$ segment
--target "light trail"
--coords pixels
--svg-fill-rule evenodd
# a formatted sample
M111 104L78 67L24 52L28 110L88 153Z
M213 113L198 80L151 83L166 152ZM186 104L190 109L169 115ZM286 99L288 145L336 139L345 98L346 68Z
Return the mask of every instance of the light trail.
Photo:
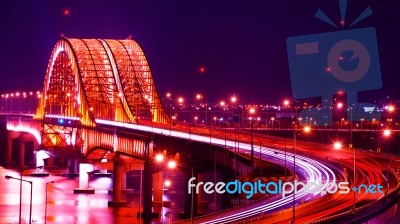
M151 127L142 125L96 119L96 123L129 129L149 132L164 135L192 140L200 142L209 143L220 145L225 145L229 147L234 147L238 145L235 141L209 137L188 133L155 127ZM304 174L298 176L304 176L305 180L304 182L317 182L326 183L331 182L336 183L336 178L334 172L327 166L315 160L296 154L296 173L304 172ZM206 224L211 223L224 223L249 218L264 212L286 208L293 204L293 195L290 194L272 202L239 212L234 212L234 214L227 214L223 217L219 217L209 221L201 222ZM277 159L282 163L285 161L285 155L280 151L265 147L261 147L262 157L267 160ZM302 199L307 200L322 196L327 193L322 193L318 191L311 193L306 193L303 188L295 192L295 199L297 203ZM293 153L287 152L286 155L286 160L290 167L294 165ZM251 151L251 144L241 143L240 142L238 148L243 151Z

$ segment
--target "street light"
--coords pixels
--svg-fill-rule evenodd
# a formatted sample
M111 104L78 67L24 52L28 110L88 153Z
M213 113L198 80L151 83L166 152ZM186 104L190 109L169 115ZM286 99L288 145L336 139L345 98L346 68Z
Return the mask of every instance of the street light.
M387 108L387 109L389 112L393 112L395 109L396 108L392 105L389 105Z
M275 118L273 117L271 117L271 122L272 126L271 124L271 129L273 129L273 128L274 124L273 126Z
M342 148L342 144L339 142L335 142L333 146L335 150L340 150Z
M364 118L361 118L360 121L361 126L360 127L361 131L363 129L362 125L363 125Z
M156 162L163 162L164 160L164 155L160 153L161 154L157 154L155 157Z
M185 167L190 167L191 169L191 178L195 177L194 176L194 170L193 166L188 166L180 164L178 165L174 160L170 160L167 165L169 169L174 169L178 166ZM191 209L190 213L191 219L191 223L193 224L194 213L193 208L194 210L194 193L192 190L191 195Z
M235 176L237 175L238 165L237 160L237 156L239 145L240 139L239 141L240 135L240 127L241 119L239 115L237 119L238 120L237 124L239 125L235 124L235 116L234 118L235 112L233 112L232 114L232 118L234 127L235 147L234 146L235 160ZM234 94L233 96L231 96L230 100L233 106L237 101L237 98ZM243 114L243 108L242 110L242 116ZM235 111L235 109L233 110Z
M178 103L181 104L183 104L184 100L183 97L179 97L178 99Z
M32 222L32 199L33 185L32 181L25 180L21 178L17 178L7 175L5 175L5 179L13 179L23 181L29 183L30 183L31 190L30 195L30 205L29 220L29 224L33 223ZM20 199L22 196L22 188L20 191ZM21 218L21 209L20 211L20 216ZM20 218L20 223L21 223L21 219Z
M177 165L175 161L171 160L172 161L169 161L167 165L168 167L168 168L172 169L176 168Z
M168 93L167 91L166 96L169 100L169 115L171 119L170 120L170 136L172 132L172 130L173 117L172 112L172 97L171 97L172 95L169 91Z
M283 106L288 106L289 104L289 100L284 100L283 104L285 105Z
M255 114L255 110L256 109L252 108L251 107L249 111L251 115L250 119L251 133L251 160L250 158L251 164L253 164L254 158L254 138L253 121L253 115Z
M231 99L232 104L233 103L237 102L237 97L236 96L232 96Z
M163 208L163 203L164 191L166 187L170 187L171 186L171 182L170 180L166 180L165 182L164 180L162 192L161 203L161 223L163 223L163 215L164 217Z
M388 157L389 151L388 142L386 142L386 158L387 162L386 177L387 187L387 191L386 191L388 194L389 190L389 161ZM391 131L387 129L385 129L383 133L383 134L385 138L389 138L391 134Z
M227 110L227 108L225 102L226 101L220 101L219 105L221 106L224 112L224 119L223 117L224 122L224 126L225 140L225 150L227 146L227 120L226 116Z
M196 94L196 99L199 100L203 97L202 96L201 94Z
M376 119L374 117L371 122L371 131L373 129L374 123Z
M45 214L44 218L45 220L45 224L47 223L47 190L48 184L53 183L55 182L53 181L48 182L46 183L45 196Z
M295 187L296 175L296 137L298 125L297 120L298 122L298 117L297 110L296 101L294 102L295 114L295 122L293 122L294 126L293 131L293 142L294 140L293 149L293 171L294 173L293 184ZM292 213L292 223L295 223L295 193L293 193L293 198ZM285 99L284 104L285 106L289 105L289 101ZM308 130L304 132L308 132L312 129L306 129Z

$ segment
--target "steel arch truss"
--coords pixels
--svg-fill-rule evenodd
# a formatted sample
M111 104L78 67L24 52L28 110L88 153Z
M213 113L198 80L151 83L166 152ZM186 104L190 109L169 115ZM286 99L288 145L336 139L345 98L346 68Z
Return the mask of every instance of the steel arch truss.
M164 111L156 90L149 66L142 50L136 42L130 39L124 40L78 39L61 38L55 45L47 69L43 90L35 118L43 120L42 139L49 144L53 143L72 135L72 133L58 133L62 136L54 137L57 133L52 127L58 123L62 126L68 126L67 122L60 122L65 120L74 124L92 127L96 127L96 119L133 123L141 119L148 120L159 123L169 123L169 118Z

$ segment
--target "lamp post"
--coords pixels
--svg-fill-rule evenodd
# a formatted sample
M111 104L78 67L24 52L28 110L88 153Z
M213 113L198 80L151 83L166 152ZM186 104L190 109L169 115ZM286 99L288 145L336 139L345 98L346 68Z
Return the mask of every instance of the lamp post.
M285 145L285 180L287 180L287 145L286 136L284 137ZM283 103L285 111L285 115L286 117L287 108L289 105L289 100L284 100ZM279 121L279 125L280 126L280 123ZM279 127L279 129L281 128Z
M166 187L167 187L171 186L171 182L170 180L166 180L163 184L162 194L161 201L161 215L160 213L161 218L161 222L162 224L164 220L163 219L164 214L163 213L163 204L164 190L166 190L165 186Z
M387 162L386 177L387 187L386 185L387 189L386 191L388 194L389 190L389 162L388 155L389 151L388 142L384 143L386 144L386 158ZM387 130L384 130L383 134L385 138L389 138L391 134L391 131L389 129L385 129Z
M254 138L253 121L253 115L255 114L255 110L256 109L252 108L251 107L249 111L251 115L250 119L251 133L251 160L250 158L251 164L253 164L254 158Z
M53 183L55 182L53 181L48 182L46 183L45 196L45 215L44 217L45 221L44 223L46 224L47 222L47 194L48 184Z
M235 124L235 117L234 119L235 112L233 112L232 117L234 127L235 139L235 146L234 150L235 154L235 177L237 174L238 166L237 159L237 155L239 148L240 129L240 124L238 121L239 125L239 130ZM237 101L237 97L234 95L233 95L230 100L232 104L235 104ZM232 110L235 111L235 109Z
M362 131L363 127L363 124L364 118L361 118L360 121L360 128Z
M225 150L227 147L227 134L226 130L227 126L226 115L226 109L227 111L226 105L224 101L220 101L220 105L222 108L224 112L224 119L223 117L224 125L225 145Z
M168 92L167 91L166 96L169 100L169 107L170 123L170 136L172 132L172 124L173 120L172 116L173 118L172 111L172 99L171 95L172 96L170 92Z
M297 116L297 107L295 103L294 102L295 112L295 120L293 132L294 145L293 146L293 163L294 170L293 168L294 173L293 186L295 186L296 174L296 142L297 124L298 119ZM296 189L293 194L293 207L292 212L293 218L293 223L295 223L295 195Z
M274 123L275 118L273 117L271 117L271 129L273 129Z
M29 183L30 183L31 190L30 193L30 205L29 220L29 224L33 223L32 222L32 199L33 185L32 181L25 180L21 178L17 178L7 175L6 174L5 179L11 179L20 180L21 182L23 181ZM20 191L20 199L22 196L22 191ZM20 218L21 216L21 209L20 211ZM20 224L21 222L21 217L20 219Z
M172 160L168 162L168 168L173 169L174 169L178 166L184 167L188 167L191 168L191 178L195 177L194 176L194 170L193 166L189 166L180 164L179 165L174 161ZM191 195L191 205L190 210L191 224L193 224L194 212L194 193L192 190Z

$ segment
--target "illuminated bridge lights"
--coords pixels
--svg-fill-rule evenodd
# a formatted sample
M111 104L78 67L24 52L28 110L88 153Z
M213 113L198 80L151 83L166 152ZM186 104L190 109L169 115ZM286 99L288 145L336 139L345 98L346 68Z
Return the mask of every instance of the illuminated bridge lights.
M96 127L95 119L101 119L120 122L137 123L139 119L150 120L157 123L169 123L169 117L164 111L158 96L152 76L145 56L139 45L131 39L123 40L97 39L79 39L61 38L54 47L48 64L42 92L36 92L40 102L34 118L43 121L42 138L43 144L52 147L67 147L71 145L79 147L83 145L74 145L82 142L85 134L81 127ZM68 128L70 126L76 129Z
M159 123L167 123L169 119L162 108L147 61L139 45L133 40L72 39L62 38L54 47L47 69L42 97L35 118L44 119L50 114L55 116L68 117L78 117L83 125L95 126L94 119L104 119L116 121L135 123L137 117L149 119Z

